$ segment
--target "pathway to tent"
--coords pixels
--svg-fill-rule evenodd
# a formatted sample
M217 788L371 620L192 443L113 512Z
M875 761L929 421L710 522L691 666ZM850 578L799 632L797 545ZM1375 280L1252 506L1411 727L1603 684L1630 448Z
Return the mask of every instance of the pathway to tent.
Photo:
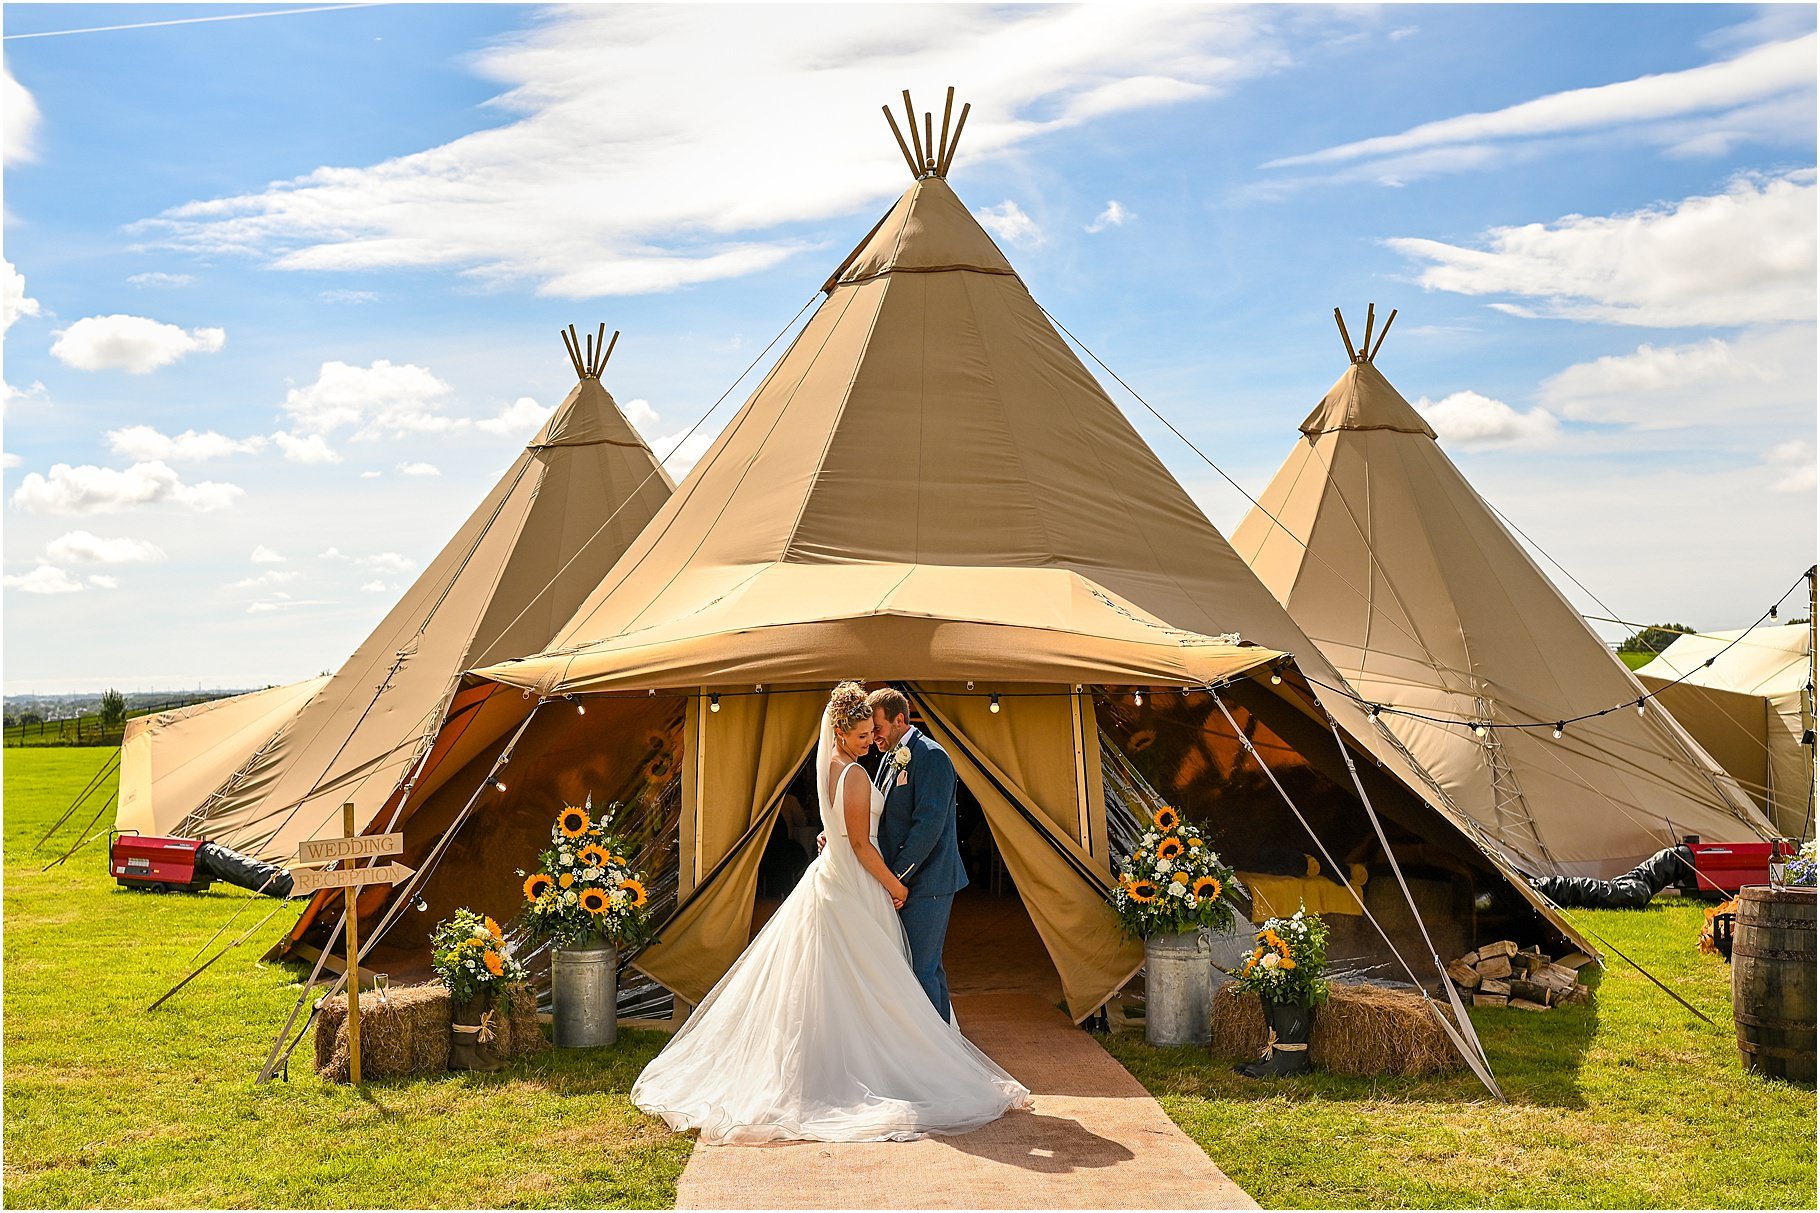
M678 1184L678 1208L1144 1208L1149 1207L1258 1208L1167 1116L1153 1097L1094 1041L1057 1009L1060 986L1016 897L964 896L957 903L946 955L957 1013L966 1035L1034 1092L1034 1110L1013 1113L972 1134L903 1143L834 1144L804 1143L758 1147L696 1147Z

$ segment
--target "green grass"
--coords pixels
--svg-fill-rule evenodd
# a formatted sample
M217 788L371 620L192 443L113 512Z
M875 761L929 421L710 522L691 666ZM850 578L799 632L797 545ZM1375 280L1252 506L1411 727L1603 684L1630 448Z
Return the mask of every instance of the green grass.
M1620 661L1629 669L1634 671L1648 664L1655 659L1658 654L1650 652L1621 652L1617 654Z
M1469 1074L1441 1079L1362 1079L1323 1075L1264 1084L1241 1078L1197 1049L1153 1050L1137 1034L1120 1033L1108 1048L1157 1096L1170 1116L1265 1207L1421 1207L1814 1208L1816 1107L1815 1092L1743 1074L1732 1034L1729 965L1696 949L1703 905L1667 898L1642 911L1579 911L1573 916L1644 965L1717 1023L1705 1025L1613 955L1592 1004L1539 1013L1499 1008L1474 1008L1473 1020L1510 1104L1497 1104Z
M267 1049L299 991L303 971L257 958L289 920L285 911L157 1012L143 1009L190 969L190 956L247 896L239 891L159 896L117 890L104 871L101 840L47 874L37 870L65 848L94 810L85 808L64 830L69 840L34 857L32 848L108 755L104 749L5 752L5 975L4 1194L8 1207L94 1206L443 1207L669 1207L692 1143L631 1106L626 1093L639 1071L664 1043L661 1034L628 1031L614 1050L548 1051L498 1074L373 1083L363 1092L323 1083L310 1072L307 1039L293 1060L290 1083L252 1084ZM228 940L278 903L259 898L239 919Z

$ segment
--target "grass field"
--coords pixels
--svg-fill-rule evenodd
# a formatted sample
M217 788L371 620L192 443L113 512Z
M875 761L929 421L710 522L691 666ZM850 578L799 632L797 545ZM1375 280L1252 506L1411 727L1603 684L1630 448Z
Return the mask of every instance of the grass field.
M631 1107L626 1092L663 1037L625 1032L616 1050L548 1052L502 1073L371 1084L363 1094L321 1083L308 1069L306 1041L286 1083L254 1088L251 1079L298 990L302 971L257 962L284 913L156 1013L143 1009L190 968L189 958L244 898L238 891L159 897L116 890L103 870L99 840L49 874L31 849L107 755L101 750L48 749L5 754L5 1202L8 1206L667 1207L691 1144ZM1133 1036L1113 1037L1108 1047L1160 1097L1169 1114L1265 1206L1435 1206L1814 1207L1815 1094L1742 1076L1731 1041L1727 967L1693 950L1699 907L1668 902L1644 912L1587 913L1584 920L1680 989L1721 1026L1702 1025L1622 965L1605 976L1595 1005L1546 1014L1480 1010L1475 1020L1513 1104L1495 1105L1469 1077L1432 1081L1315 1078L1266 1087L1240 1080L1195 1050L1153 1051ZM277 903L258 900L241 916L236 932Z

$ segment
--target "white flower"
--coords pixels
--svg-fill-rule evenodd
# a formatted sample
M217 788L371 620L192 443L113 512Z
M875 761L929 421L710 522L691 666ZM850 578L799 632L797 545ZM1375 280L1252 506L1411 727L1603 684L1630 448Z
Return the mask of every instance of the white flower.
M572 890L563 894L563 899L566 904L573 905L577 903L578 899L578 895Z
M1173 869L1174 865L1171 860L1165 858L1158 860L1155 866L1156 872L1160 875L1169 873Z
M1154 845L1159 836L1154 830L1143 835L1142 840L1143 845L1148 846Z
M599 879L601 875L601 869L594 867L585 868L581 873L582 879L589 881L594 881Z
M1304 915L1304 911L1299 909L1297 910L1292 917L1295 920L1299 921L1303 919Z
M575 860L572 853L566 850L559 853L559 863L564 866L574 866Z
M618 909L625 905L628 899L628 895L622 891L618 891L608 895L611 908Z
M1187 897L1189 893L1187 886L1175 883L1171 883L1168 889L1169 895L1179 898Z
M1261 963L1265 968L1274 970L1278 968L1281 962L1280 956L1275 953L1270 953L1265 956Z
M899 746L891 753L891 762L901 771L907 769L911 763L912 757L911 752L907 746Z
M475 970L476 966L475 962L471 959L465 961L465 967L470 970Z

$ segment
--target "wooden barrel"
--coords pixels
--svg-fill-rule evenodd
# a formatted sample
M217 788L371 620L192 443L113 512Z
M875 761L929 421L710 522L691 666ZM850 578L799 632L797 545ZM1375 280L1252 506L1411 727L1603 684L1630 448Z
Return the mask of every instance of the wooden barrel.
M1740 891L1732 952L1734 1013L1738 1046L1744 1068L1772 1077L1813 1084L1816 1077L1816 890L1749 887Z

